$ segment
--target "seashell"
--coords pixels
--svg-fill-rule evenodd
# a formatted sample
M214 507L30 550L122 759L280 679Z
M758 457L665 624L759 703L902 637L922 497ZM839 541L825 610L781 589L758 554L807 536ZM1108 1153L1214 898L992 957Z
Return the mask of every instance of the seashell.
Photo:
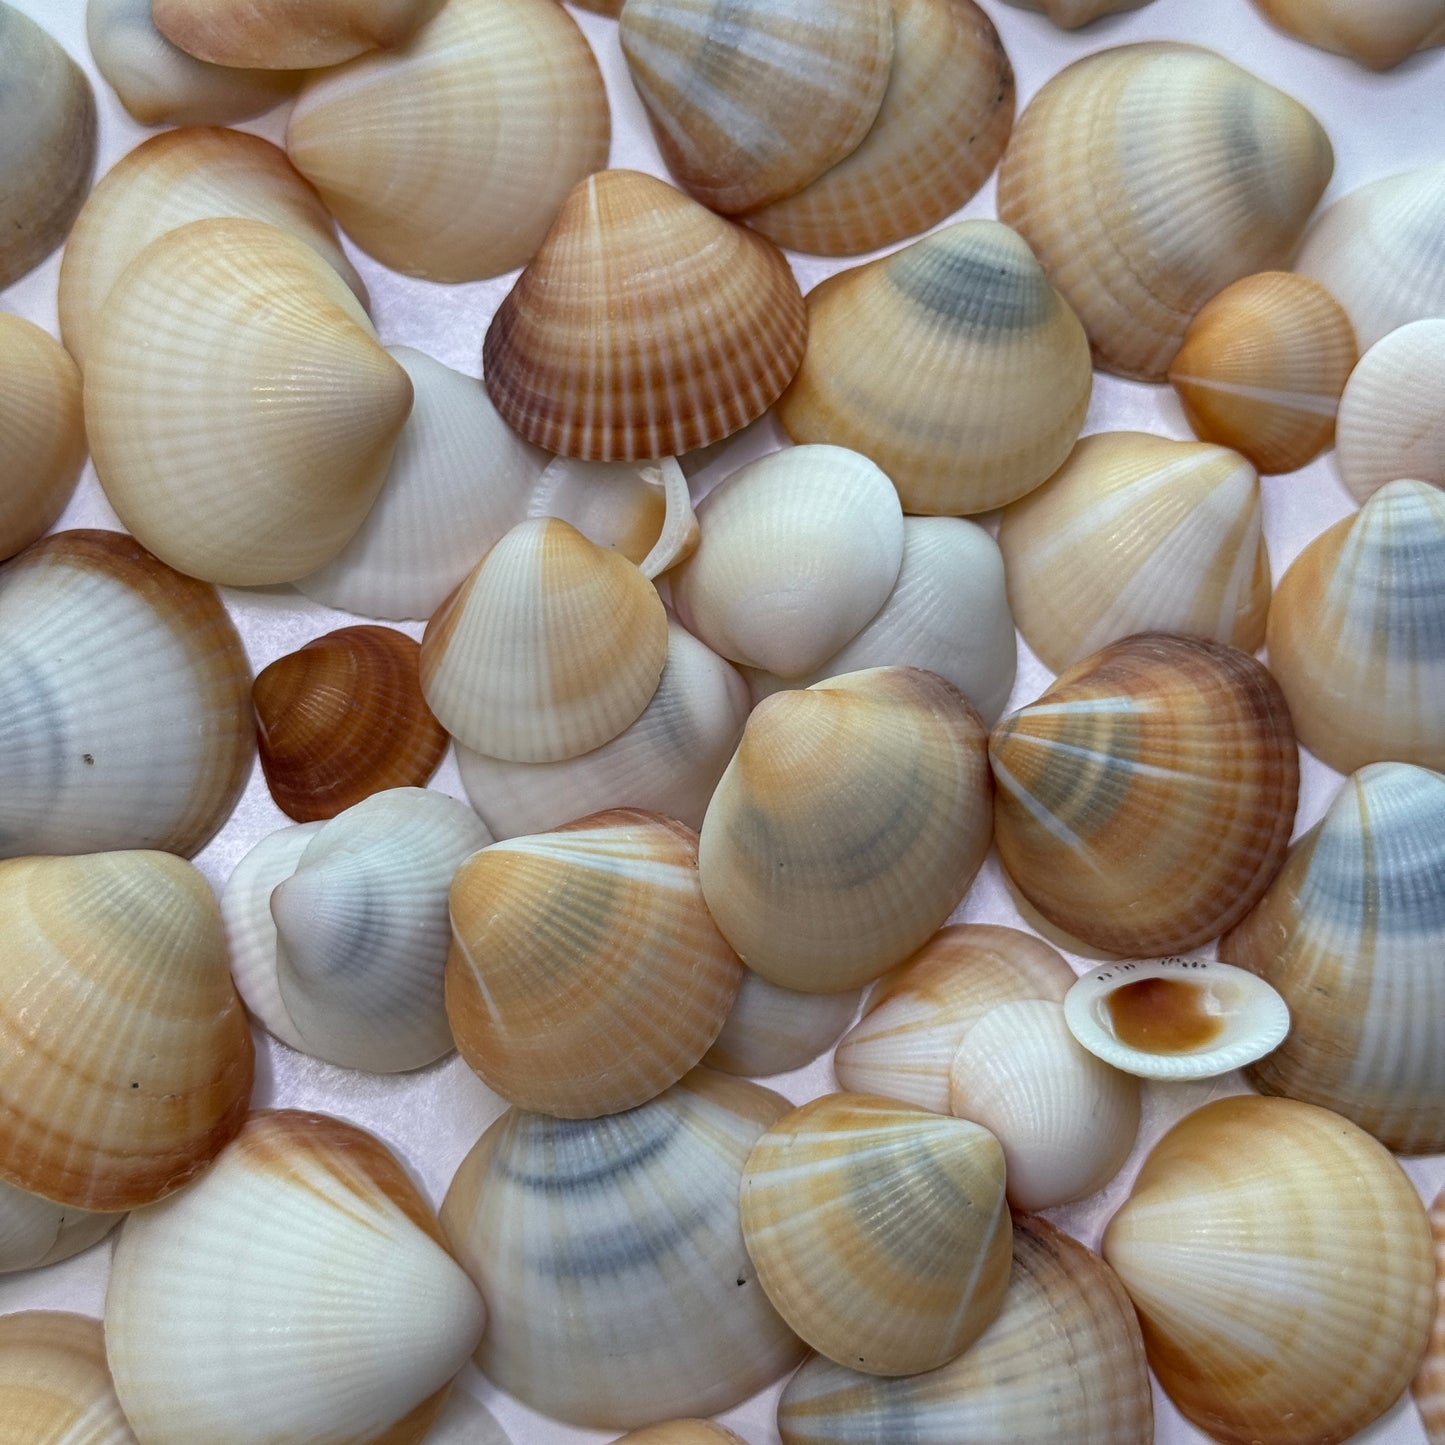
M546 456L517 437L498 416L481 382L456 371L409 347L385 348L412 380L415 404L400 435L383 487L361 526L338 555L319 570L297 580L296 585L307 596L339 610L395 620L428 618L487 550L524 516L528 499L546 464Z
M124 272L97 317L86 358L85 407L93 458L105 495L130 531L162 559L192 575L236 586L292 581L332 559L360 525L385 477L393 446L412 405L411 379L382 349L354 296L312 249L275 227L251 220L214 219L192 222L153 241ZM184 410L172 404L179 393L188 397Z
M1078 60L1051 79L1025 108L1001 163L996 194L999 218L1020 232L1083 323L1099 367L1123 376L1161 382L1197 310L1223 287L1251 273L1280 267L1289 260L1333 171L1333 153L1326 134L1306 107L1211 51L1170 42L1115 47Z
M1289 1100L1239 1096L1213 1101L1175 1125L1149 1154L1130 1197L1107 1226L1101 1252L1120 1276L1141 1318L1150 1366L1184 1416L1227 1445L1335 1445L1358 1432L1397 1401L1419 1362L1430 1330L1434 1272L1429 1226L1414 1186L1382 1146L1336 1114Z
M1246 456L1262 474L1288 472L1304 466L1331 443L1340 395L1358 356L1350 317L1323 286L1293 272L1263 272L1232 283L1204 305L1192 320L1168 373L1191 427L1201 439L1230 447Z
M445 1404L434 1425L425 1437L425 1445L512 1445L511 1438L485 1406L465 1390L454 1384L447 1394Z
M1250 1080L1259 1090L1321 1105L1349 1118L1399 1154L1445 1151L1445 965L1445 902L1439 883L1445 872L1445 776L1406 764L1382 763L1363 768L1345 781L1323 820L1294 844L1281 872L1254 910L1221 940L1220 955L1265 979L1283 994L1294 1024L1282 1046L1250 1068Z
M969 1350L943 1369L897 1380L867 1376L817 1356L807 1361L783 1390L777 1417L784 1445L889 1445L905 1439L920 1445L998 1445L1026 1440L1033 1445L1154 1445L1154 1427L1149 1378L1137 1319L1117 1278L1094 1254L1042 1218L1018 1217L1014 1219L1012 1271L1000 1314Z
M222 827L243 791L254 757L254 727L249 698L250 674L244 646L214 588L169 569L122 533L78 529L54 534L29 548L0 571L0 779L5 804L0 827L0 856L92 852L121 848L157 848L192 856Z
M1006 718L991 735L990 754L996 784L995 831L1002 864L1025 898L1048 921L1098 948L1126 956L1149 957L1189 950L1217 936L1250 910L1281 866L1290 836L1298 793L1298 755L1283 694L1263 666L1247 654L1213 641L1150 632L1113 644L1067 670L1039 700Z
M464 1159L442 1205L441 1220L452 1246L490 1303L491 1323L475 1357L492 1381L525 1403L559 1419L596 1428L626 1429L655 1419L725 1410L790 1370L804 1351L760 1290L744 1246L737 1203L744 1162L752 1145L790 1107L782 1097L758 1085L698 1068L658 1098L631 1111L581 1122L511 1109L492 1125Z
M1013 123L1015 100L1014 72L991 20L972 0L892 0L893 64L877 117L860 145L801 191L748 213L745 223L783 247L828 255L855 255L884 247L929 228L961 207L982 186L998 162Z
M619 15L625 0L573 0L574 4L579 8L616 19Z
M97 315L116 282L142 250L165 233L196 220L230 215L270 223L308 245L333 268L364 306L368 292L336 240L334 225L307 182L296 172L279 148L251 134L211 127L190 127L154 136L123 156L103 177L81 211L67 241L60 272L58 305L61 330L66 346L82 369L86 364Z
M442 724L465 746L512 762L550 762L578 756L612 739L637 719L656 690L667 652L666 615L654 588L629 561L590 542L564 521L537 518L515 525L485 556L429 622L421 647L421 682L426 700Z
M725 4L717 0L629 0L617 32L634 86L643 103L665 163L682 187L708 208L726 214L746 211L797 192L856 149L875 122L890 76L895 41L889 0L838 0L826 6L800 6L785 0L754 0Z
M1287 700L1301 743L1323 761L1344 773L1374 761L1395 760L1445 770L1445 658L1440 641L1445 624L1445 493L1418 481L1394 481L1374 494L1358 513L1337 523L1308 544L1279 582L1266 629L1271 668Z
M999 530L1011 608L1026 641L1047 667L1057 673L1115 640L1149 629L1208 637L1251 653L1262 646L1270 597L1270 572L1257 472L1241 455L1225 448L1126 431L1100 433L1081 439L1064 464L1043 486L1006 508Z
M449 738L426 704L419 679L420 647L414 639L392 629L362 624L330 632L275 660L258 674L251 690L258 723L260 761L271 793L281 810L299 822L330 818L385 789L424 787L445 754Z
M769 242L707 210L659 180L635 171L613 170L592 175L572 188L544 241L495 314L483 350L485 381L500 414L527 440L561 454L608 461L670 456L720 440L758 417L780 396L803 356L807 327L805 307L786 259Z
M1445 4L1438 0L1339 0L1255 0L1267 18L1283 30L1319 48L1347 56L1374 70L1390 69L1416 51L1445 43Z
M862 990L819 995L783 988L745 968L740 989L720 1033L701 1061L709 1067L739 1076L762 1077L802 1068L833 1045L856 1013Z
M5 1181L59 1203L97 1211L129 1210L176 1190L203 1169L242 1125L252 1082L254 1048L229 974L221 919L207 882L193 866L166 853L134 851L7 860L0 864L0 908L5 946L0 951L0 1022L7 1043L0 1056L4 1127L0 1132L0 1173Z
M485 1084L512 1104L561 1117L588 1118L632 1108L656 1097L690 1071L715 1039L740 987L742 968L708 914L697 877L696 834L659 815L620 809L589 816L547 833L496 843L459 865L450 892L452 944L446 967L446 1009L458 1050Z
M1065 29L1075 29L1105 15L1141 8L1151 0L1004 0L1015 7L1044 13L1055 25Z
M26 15L8 4L0 4L0 237L0 291L32 270L61 243L89 191L96 154L96 104L89 80L56 40Z
M457 744L455 751L461 780L475 809L498 839L549 830L577 816L617 806L637 806L679 820L691 829L700 828L709 800L736 747L749 712L748 690L736 670L670 618L667 625L667 657L656 691L637 720L610 741L588 753L551 763L515 763L493 758Z
M1445 408L1440 403L1445 390L1445 321L1444 317L1408 323L1373 345L1352 372L1341 398L1336 457L1341 477L1353 497L1362 503L1390 481L1406 477L1445 488Z
M1437 1268L1435 1320L1426 1356L1410 1386L1430 1445L1439 1445L1445 1438L1445 1262L1445 1195L1442 1190L1430 1207L1429 1216L1434 1240Z
M866 1095L830 1094L806 1103L776 1121L752 1148L744 1168L740 1206L744 1239L762 1287L781 1315L801 1337L826 1357L876 1375L914 1374L945 1364L963 1352L997 1316L1009 1277L1011 1223L1004 1197L1004 1156L996 1138L982 1127Z
M304 87L288 122L286 146L293 163L313 183L345 231L368 253L395 270L437 281L464 281L499 275L527 262L541 244L554 215L575 183L608 163L610 116L598 64L576 24L562 7L548 0L450 0L401 53L363 56L341 70L315 77Z
M256 1445L281 1439L418 1445L444 1402L446 1387L483 1331L484 1302L446 1249L434 1215L399 1160L374 1137L353 1125L320 1115L288 1110L257 1112L196 1186L126 1221L116 1247L105 1304L106 1345L117 1393L141 1440L158 1445Z
M839 446L802 446L775 452L734 471L699 504L700 546L670 579L672 601L682 622L713 649L732 660L792 678L811 671L848 643L879 610L898 579L903 553L903 518L897 495L888 477L868 458Z
M251 118L282 102L294 92L304 78L300 73L214 66L193 57L169 42L154 26L150 0L86 0L86 35L95 65L133 119L144 125L218 125Z
M989 1011L966 1032L949 1069L949 1112L983 1126L998 1139L1005 1157L1008 1201L1015 1210L1049 1209L1094 1194L1119 1172L1134 1146L1140 1122L1140 1092L1137 1082L1083 1049L1066 1026L1063 1004L1044 999L1006 1003Z
M746 1445L745 1441L729 1429L712 1421L693 1419L664 1421L632 1431L617 1440L613 1445Z
M134 1445L136 1441L117 1400L106 1361L104 1333L100 1321L75 1314L29 1310L0 1317L0 1422L0 1437L10 1445Z
M894 482L906 511L926 513L980 512L1004 504L1038 485L1066 458L1083 422L1093 382L1088 350L1079 322L1048 282L1021 238L994 221L961 221L875 262L838 273L815 288L808 297L809 341L801 369L777 407L777 416L795 442L834 442L873 457ZM897 385L885 390L878 378L891 377Z
M39 327L19 317L0 312L0 559L11 557L43 535L59 517L75 487L87 455L79 372L67 352Z
M1061 1002L1076 976L1070 966L1054 948L1016 929L984 924L953 924L939 930L923 947L886 977L871 994L862 1017L839 1043L834 1060L835 1073L843 1089L882 1095L915 1104L941 1114L949 1112L951 1065L967 1032L991 1012L1008 1003L1038 999Z
M982 723L962 695L936 675L909 668L880 668L831 679L808 689L777 694L756 706L709 806L700 835L699 862L704 896L720 929L744 962L772 982L809 993L857 989L909 955L949 916L981 865L990 843L989 795Z
M107 1234L123 1217L122 1213L88 1211L55 1203L31 1192L0 1181L0 1274L40 1268L65 1260L89 1248Z

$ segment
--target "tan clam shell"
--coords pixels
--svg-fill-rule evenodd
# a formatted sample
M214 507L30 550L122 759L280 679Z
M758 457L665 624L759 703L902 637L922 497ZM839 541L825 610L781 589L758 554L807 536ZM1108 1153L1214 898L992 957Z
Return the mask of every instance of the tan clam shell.
M1005 564L1010 606L1022 635L1043 663L1056 673L1118 638L1150 630L1205 636L1252 653L1263 644L1271 576L1255 469L1236 452L1207 444L1180 442L1136 432L1105 432L1083 438L1047 483L1005 509L997 536Z
M984 511L1013 500L1043 482L1069 453L1085 417L1093 382L1087 344L1077 318L1050 284L1022 238L996 221L960 221L877 261L836 274L815 288L808 297L809 336L806 354L776 413L793 440L843 445L874 459L895 483L906 512L953 514Z
M709 1420L686 1419L667 1421L643 1427L618 1438L614 1445L746 1445L742 1438L723 1426Z
M1390 69L1418 50L1445 43L1445 4L1440 0L1256 0L1256 4L1275 25L1314 46L1347 56L1374 70Z
M1154 957L1195 948L1232 926L1258 900L1284 860L1298 795L1298 756L1286 701L1268 672L1253 657L1214 641L1150 633L1113 644L1064 672L1041 698L1002 721L989 741L996 786L995 831L1003 866L1030 903L1050 922L1095 946L1127 957Z
M100 1321L75 1314L28 1310L0 1317L0 1445L137 1445L117 1398L106 1361L104 1332Z
M1333 170L1333 154L1324 130L1304 106L1211 51L1169 42L1110 48L1077 61L1046 83L1021 115L1001 164L997 194L998 216L1021 233L1085 325L1099 367L1140 380L1162 380L1193 316L1213 294L1240 277L1287 262Z
M1068 29L1078 28L1106 15L1141 8L1151 0L1005 0L1005 2L1020 8L1044 13L1057 26Z
M1227 1445L1338 1445L1394 1405L1420 1362L1429 1333L1433 1305L1434 1259L1428 1222L1414 1185L1380 1144L1335 1114L1297 1101L1240 1096L1211 1102L1171 1129L1150 1153L1128 1199L1106 1229L1101 1252L1124 1281L1141 1319L1151 1367L1183 1414Z
M484 378L498 411L524 438L548 450L600 461L672 456L719 440L759 417L780 395L803 358L807 327L804 303L787 262L771 243L710 212L664 182L636 171L612 170L592 175L572 189L539 250L493 316L483 348Z
M1435 1320L1426 1356L1411 1385L1411 1390L1429 1441L1429 1445L1440 1445L1445 1439L1445 1190L1441 1190L1430 1207L1429 1215L1435 1247L1437 1270Z

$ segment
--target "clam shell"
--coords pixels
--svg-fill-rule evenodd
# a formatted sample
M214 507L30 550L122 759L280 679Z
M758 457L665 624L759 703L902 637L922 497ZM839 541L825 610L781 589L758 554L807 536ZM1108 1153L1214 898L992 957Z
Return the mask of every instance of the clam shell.
M1437 1269L1435 1322L1426 1356L1411 1385L1411 1390L1429 1441L1429 1445L1439 1445L1445 1438L1445 1191L1441 1192L1430 1207L1429 1215L1435 1246Z
M551 451L602 461L672 456L721 439L756 419L778 398L802 359L807 327L804 303L786 260L769 242L713 214L663 182L636 171L613 170L590 176L572 189L536 255L508 294L489 326L483 350L485 381L499 412L524 438Z
M1137 432L1106 432L1083 438L1046 484L1007 508L998 529L1012 612L1026 641L1046 666L1057 673L1112 641L1147 630L1203 635L1252 653L1263 644L1270 595L1270 570L1257 473L1239 453L1207 444L1179 442Z
M1375 761L1392 760L1445 769L1445 493L1418 481L1394 481L1374 494L1359 512L1327 529L1304 549L1279 582L1266 629L1271 668L1287 700L1302 744L1342 773Z
M1334 1445L1354 1435L1396 1402L1417 1367L1428 1337L1433 1306L1434 1261L1428 1222L1414 1186L1382 1146L1335 1114L1295 1101L1242 1096L1211 1102L1171 1129L1151 1152L1128 1200L1113 1217L1103 1237L1103 1256L1118 1272L1141 1318L1150 1366L1182 1413L1227 1445Z
M1298 757L1285 698L1261 663L1216 641L1144 633L1112 645L1066 671L1043 697L1004 720L991 736L990 753L996 784L995 833L1003 865L1027 900L1050 922L1096 947L1127 956L1148 957L1195 948L1232 926L1259 899L1283 861L1298 799Z
M619 1438L613 1445L747 1445L743 1439L727 1428L708 1420L687 1419L667 1421L644 1427Z
M1445 4L1440 0L1295 0L1255 0L1266 16L1282 29L1315 46L1347 56L1374 70L1390 69L1418 50L1445 43Z
M114 1390L106 1360L104 1333L100 1321L73 1314L26 1310L0 1317L0 1437L10 1445L137 1445Z
M993 220L960 221L883 259L836 274L813 290L808 297L809 338L804 363L777 407L778 418L795 441L845 445L874 459L893 480L906 511L928 513L978 512L1001 505L1036 487L1065 459L1084 420L1092 385L1088 348L1078 320L1050 285L1021 237Z
M525 263L539 247L557 209L577 181L607 164L611 120L597 61L573 19L554 0L450 0L405 49L394 55L367 55L311 80L301 92L288 123L286 147L295 166L312 181L343 228L364 250L395 270L440 282L494 277Z
M1240 277L1287 263L1333 171L1333 154L1324 130L1304 106L1211 51L1169 42L1110 48L1077 61L1046 83L1019 119L1000 167L997 196L999 218L1020 232L1085 326L1098 366L1140 380L1162 381L1194 315L1212 295Z
M0 1183L0 1274L40 1268L65 1260L87 1249L104 1237L123 1217L122 1213L89 1211L58 1204L10 1184Z
M716 1040L701 1061L708 1066L738 1076L763 1077L800 1068L811 1062L834 1043L856 1013L861 990L822 995L799 992L772 984L748 968L744 970L740 990Z
M1067 29L1077 28L1105 15L1141 8L1151 0L1004 0L1015 7L1044 13L1057 26Z

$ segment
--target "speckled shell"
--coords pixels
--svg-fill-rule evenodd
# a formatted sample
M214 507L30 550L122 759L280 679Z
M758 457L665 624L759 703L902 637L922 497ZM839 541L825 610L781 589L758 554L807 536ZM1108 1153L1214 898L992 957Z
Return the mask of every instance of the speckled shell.
M118 1212L94 1212L56 1203L26 1190L0 1181L0 1275L44 1267L67 1259L89 1248L108 1233L124 1215Z
M1445 43L1445 4L1440 0L1256 0L1256 4L1274 24L1312 45L1347 56L1374 70L1390 69L1418 50Z
M1140 8L1151 0L1005 0L1018 8L1042 12L1057 26L1067 29L1078 28L1108 14Z
M1429 1215L1434 1240L1437 1269L1435 1320L1426 1356L1410 1387L1430 1445L1440 1445L1445 1439L1445 1190L1441 1191L1430 1208Z
M833 1044L857 1011L861 990L829 994L810 994L774 985L751 970L745 968L739 992L720 1033L701 1061L708 1066L738 1076L763 1077L804 1067Z
M137 1445L114 1390L106 1360L104 1335L101 1321L73 1314L26 1310L0 1318L0 1445Z

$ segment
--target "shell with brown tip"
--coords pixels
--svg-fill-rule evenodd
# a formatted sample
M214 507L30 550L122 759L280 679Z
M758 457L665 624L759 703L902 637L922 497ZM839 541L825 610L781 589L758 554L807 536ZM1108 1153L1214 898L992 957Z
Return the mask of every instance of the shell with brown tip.
M1267 17L1282 29L1319 48L1347 56L1374 70L1390 69L1418 50L1445 43L1445 0L1255 0Z
M137 1443L116 1396L106 1358L102 1322L75 1314L25 1310L0 1318L0 1441L7 1445L132 1445Z

